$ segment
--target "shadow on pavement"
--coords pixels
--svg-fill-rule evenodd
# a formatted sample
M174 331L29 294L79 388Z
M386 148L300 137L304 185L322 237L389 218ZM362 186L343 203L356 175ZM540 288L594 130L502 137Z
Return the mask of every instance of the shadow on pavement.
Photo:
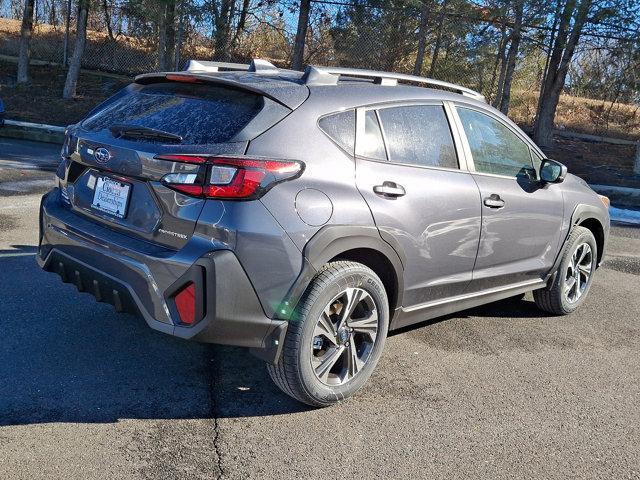
M35 247L16 245L14 250L0 251L0 316L3 332L0 342L0 425L58 422L116 422L122 419L171 419L243 417L275 415L308 411L307 407L284 395L270 380L263 362L253 357L245 349L199 344L175 338L151 330L141 318L116 313L109 305L96 303L91 295L79 293L73 286L62 283L56 275L41 271L35 261ZM430 320L393 333L402 333L453 318L476 316L531 318L544 316L531 301L506 300L439 319Z
M41 271L35 261L35 247L17 246L15 250L0 251L0 318L3 332L0 341L0 425L8 425L59 422L116 422L121 419L171 419L212 418L217 411L219 415L273 415L299 410L300 406L289 400L272 385L263 364L243 350L214 347L182 340L153 331L138 317L116 313L111 306L97 303L90 295L80 293L70 285L62 283L56 275ZM250 394L260 393L261 402L244 402L242 406L234 406L238 394L246 396L247 390L235 388L251 385ZM235 366L219 381L214 375L230 365ZM224 359L224 365L214 364L220 358ZM217 404L212 407L212 396Z
M500 318L506 319L513 318L528 318L532 319L549 317L551 315L538 309L533 301L517 298L508 298L503 300L484 305L445 316L428 320L393 331L390 336L401 334L455 318L483 317Z

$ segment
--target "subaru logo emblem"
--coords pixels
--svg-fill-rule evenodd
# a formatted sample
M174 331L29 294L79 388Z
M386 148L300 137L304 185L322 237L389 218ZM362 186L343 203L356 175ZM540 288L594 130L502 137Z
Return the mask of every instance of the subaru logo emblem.
M98 163L103 164L107 163L110 160L111 156L110 152L105 148L102 148L102 147L95 150L94 155L95 158Z

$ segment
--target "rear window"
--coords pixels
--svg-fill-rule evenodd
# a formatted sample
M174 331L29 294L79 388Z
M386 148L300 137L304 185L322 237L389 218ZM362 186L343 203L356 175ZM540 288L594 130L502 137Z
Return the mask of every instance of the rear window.
M264 104L263 96L248 92L210 85L165 82L141 86L136 84L129 88L125 94L112 101L94 113L81 124L83 128L90 131L99 131L117 124L122 124L152 128L181 136L184 144L209 144L229 141L247 125L261 110Z

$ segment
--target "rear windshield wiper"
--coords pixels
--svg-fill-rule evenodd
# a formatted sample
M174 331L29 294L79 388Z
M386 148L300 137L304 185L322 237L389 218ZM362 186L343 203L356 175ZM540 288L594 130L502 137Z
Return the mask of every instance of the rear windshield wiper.
M183 137L179 135L148 127L134 125L116 124L108 128L111 131L115 138L142 138L151 139L166 140L178 143L182 142Z

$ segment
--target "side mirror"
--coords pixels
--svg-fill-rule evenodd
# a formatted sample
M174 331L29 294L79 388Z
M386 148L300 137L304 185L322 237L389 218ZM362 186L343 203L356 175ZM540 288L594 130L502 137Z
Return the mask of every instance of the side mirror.
M540 169L540 178L542 182L549 183L561 183L565 178L567 174L567 167L561 163L550 159L546 159L542 161Z

